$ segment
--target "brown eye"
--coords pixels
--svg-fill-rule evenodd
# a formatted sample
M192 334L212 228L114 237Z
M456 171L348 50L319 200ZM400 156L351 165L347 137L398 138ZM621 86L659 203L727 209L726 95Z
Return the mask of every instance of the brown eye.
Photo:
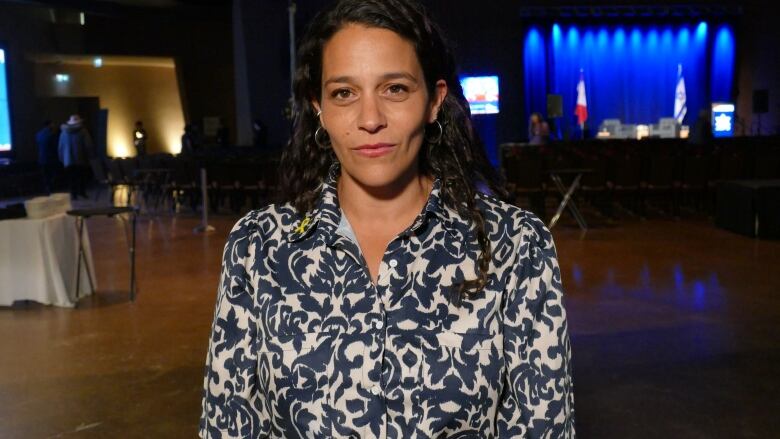
M403 101L408 98L409 92L409 87L405 85L401 84L390 84L385 90L385 95L389 100L394 101Z
M388 91L392 94L397 94L404 93L409 90L404 85L398 84L393 84L388 87Z
M352 94L351 90L347 89L336 89L331 95L332 97L337 99L344 100L349 99L352 95Z

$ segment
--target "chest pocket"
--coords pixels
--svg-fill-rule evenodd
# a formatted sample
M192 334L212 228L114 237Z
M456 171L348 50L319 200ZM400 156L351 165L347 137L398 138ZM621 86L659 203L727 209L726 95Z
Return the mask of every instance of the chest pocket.
M327 413L332 401L329 383L329 377L332 372L332 351L337 332L323 330L321 311L311 308L311 303L301 303L299 295L295 295L273 305L265 307L261 319L263 338L258 341L258 392L274 413L273 419L279 430L302 435L318 437L327 431ZM328 300L318 297L309 297L304 299L324 302Z
M449 302L445 305L447 314L439 329L425 337L423 344L424 359L421 372L421 405L431 407L428 423L422 427L430 437L437 437L444 432L456 438L458 432L466 437L488 437L494 429L489 426L494 420L482 414L496 413L504 375L503 337L498 320L498 298L482 294L474 299L465 298L459 307Z
M296 295L269 308L263 319L265 337L260 342L258 353L266 360L267 374L269 387L275 387L278 391L286 388L307 390L315 394L324 387L322 381L326 381L326 376L334 333L323 331L321 311L315 310L306 310ZM318 299L309 297L305 300Z

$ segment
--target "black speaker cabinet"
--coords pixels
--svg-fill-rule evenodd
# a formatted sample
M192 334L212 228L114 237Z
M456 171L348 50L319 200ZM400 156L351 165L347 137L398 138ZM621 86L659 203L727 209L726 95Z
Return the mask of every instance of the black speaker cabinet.
M563 116L562 101L562 96L555 94L547 94L547 118L558 118Z
M759 90L754 90L753 95L753 110L752 110L754 114L761 114L769 112L768 97L768 89L761 89Z

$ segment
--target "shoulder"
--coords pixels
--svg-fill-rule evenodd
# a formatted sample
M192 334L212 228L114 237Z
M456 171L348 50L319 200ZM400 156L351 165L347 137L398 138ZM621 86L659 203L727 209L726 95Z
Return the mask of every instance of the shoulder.
M542 220L532 212L503 201L491 195L480 193L477 196L477 206L483 214L490 239L494 245L506 241L511 242L516 251L524 252L529 250L528 247L540 247L545 249L554 248L552 235Z
M237 241L247 239L259 239L261 243L271 240L289 232L295 222L297 222L300 216L290 203L282 204L270 204L262 208L251 211L238 220L233 226L228 237L228 245Z
M538 233L549 233L543 221L533 213L527 210L501 200L491 195L479 192L476 199L478 208L482 213L486 221L492 223L504 224L509 223L513 224L515 229L530 229ZM505 232L510 232L513 230L505 230Z

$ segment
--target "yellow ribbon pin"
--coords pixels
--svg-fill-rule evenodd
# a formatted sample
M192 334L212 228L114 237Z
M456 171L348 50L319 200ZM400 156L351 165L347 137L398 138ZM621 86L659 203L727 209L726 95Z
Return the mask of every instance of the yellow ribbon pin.
M301 234L305 233L307 227L310 223L311 222L311 218L307 215L297 227L295 230L296 233L300 233Z

